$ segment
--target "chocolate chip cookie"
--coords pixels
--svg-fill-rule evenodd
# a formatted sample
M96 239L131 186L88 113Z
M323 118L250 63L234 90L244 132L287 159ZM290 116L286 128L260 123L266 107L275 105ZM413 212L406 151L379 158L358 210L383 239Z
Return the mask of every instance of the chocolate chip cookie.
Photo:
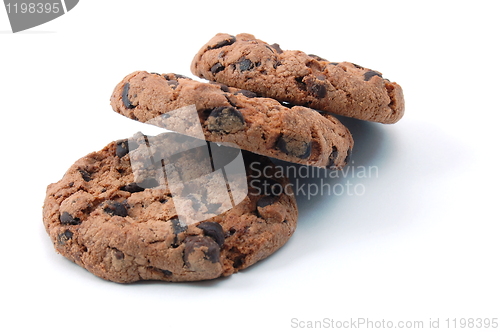
M352 135L336 118L302 106L291 106L273 99L257 97L255 93L215 83L202 83L177 74L160 74L137 71L125 77L115 88L111 98L111 105L115 111L132 119L151 124L208 141L233 144L242 149L263 155L291 162L327 168L340 168L347 164L353 145Z
M404 115L404 101L402 89L398 84L382 77L382 73L347 62L331 62L318 56L298 51L283 51L278 44L269 45L250 34L240 34L235 36L219 33L203 46L193 59L191 66L192 73L202 78L255 92L260 96L273 98L296 105L300 105L349 117L389 124L397 122Z
M268 256L285 244L296 228L297 209L293 193L287 189L287 179L279 176L269 159L245 151L209 144L211 162L206 163L207 142L172 133L166 133L154 137L138 134L129 139L110 143L100 151L91 153L77 161L58 182L48 186L43 211L44 225L58 252L99 277L119 283L128 283L140 280L188 281L210 279L230 275ZM243 184L236 179L238 174L229 172L229 168L242 152L244 161ZM179 211L197 214L197 222L185 222L180 216ZM222 187L214 176L206 182L206 175L216 173L217 168L224 171ZM230 208L225 207L224 195L230 195ZM174 190L183 195L176 203ZM168 184L161 177L169 172ZM227 156L222 164L217 156ZM177 182L172 176L177 174L182 181ZM199 179L205 179L201 186L196 186ZM266 169L265 176L259 170ZM216 189L224 187L223 192Z

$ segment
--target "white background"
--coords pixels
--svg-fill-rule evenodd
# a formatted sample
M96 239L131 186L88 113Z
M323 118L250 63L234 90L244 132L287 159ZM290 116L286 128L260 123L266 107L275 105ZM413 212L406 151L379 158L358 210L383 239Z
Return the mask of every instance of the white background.
M298 2L262 1L82 1L70 12L52 22L12 35L4 7L0 8L0 64L2 212L0 293L3 305L0 326L2 331L146 331L212 330L223 331L294 331L293 317L299 321L367 319L374 321L425 321L440 319L440 328L445 331L447 318L500 318L500 275L498 135L500 73L498 44L500 27L495 1L369 1L306 1ZM273 256L236 275L216 281L174 284L162 283L117 284L101 280L56 253L42 225L42 207L47 184L58 181L72 162L116 139L127 138L141 126L113 112L108 101L114 86L131 71L175 72L193 77L188 68L195 52L217 32L237 33L248 32L269 43L278 42L283 49L299 49L335 61L349 61L377 70L403 87L406 101L406 116L395 125L385 125L345 120L355 137L354 166L377 166L378 176L328 180L332 184L361 183L365 189L364 195L323 195L309 198L299 195L299 225L292 239ZM316 180L300 180L306 185Z

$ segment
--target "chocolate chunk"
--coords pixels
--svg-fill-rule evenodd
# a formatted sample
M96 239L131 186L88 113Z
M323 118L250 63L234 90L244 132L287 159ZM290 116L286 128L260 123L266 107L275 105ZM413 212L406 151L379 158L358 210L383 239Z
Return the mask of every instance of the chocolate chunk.
M236 37L232 36L229 36L229 37L218 42L214 45L212 46L208 46L208 50L210 50L220 48L224 46L227 46L232 44L236 41Z
M364 75L364 79L365 81L369 81L372 77L377 76L381 77L382 79L382 75L379 73L375 71L369 70L371 71L366 72Z
M216 64L212 66L210 70L213 75L214 75L219 72L225 69L225 67L220 63L216 63Z
M137 183L133 182L131 183L126 185L120 188L120 190L126 191L132 193L140 192L144 191L144 188L138 185Z
M271 45L268 45L272 48L279 54L283 53L282 49L280 48L279 44L275 43Z
M347 152L347 154L345 160L344 159L345 164L348 164L350 162L352 153L352 149L350 147Z
M318 61L327 61L327 60L314 54L308 54L308 56L313 58L314 59Z
M66 225L77 225L81 224L81 222L79 218L75 218L70 214L67 212L63 212L60 216L59 221L60 219L61 224Z
M106 201L105 203L104 212L112 216L118 216L125 217L128 215L128 211L125 205L119 202L110 201Z
M190 80L192 79L188 77L183 75L177 74L172 74L175 79L175 80L184 79Z
M115 249L114 248L113 253L116 259L121 260L123 260L125 256L124 256L123 252L117 249Z
M176 235L183 232L188 229L187 225L185 225L181 224L178 218L176 218L169 220L171 221L174 233Z
M338 155L338 150L336 146L333 146L333 149L330 155L329 156L328 162L326 166L327 168L331 169L335 168L335 161Z
M213 263L219 262L220 256L220 248L218 244L211 238L202 236L188 236L185 240L185 245L183 259L187 266L190 267L189 256L192 253L198 248L204 247L207 249L203 249L205 255L205 259L209 260Z
M129 149L128 140L124 139L126 140L121 140L116 142L116 154L120 159L129 153Z
M170 220L172 224L172 227L174 235L173 243L170 245L174 248L177 248L179 245L179 239L177 235L187 230L188 228L188 226L181 223L178 218L175 218Z
M280 101L280 103L281 105L290 109L291 109L294 105L288 102L282 101Z
M325 97L327 93L327 90L325 85L321 83L319 83L315 82L317 83L307 84L307 91L313 95L315 97L320 99Z
M253 92L248 90L244 90L242 89L235 93L236 95L241 94L248 98L253 98L257 97L257 94Z
M246 71L253 69L255 65L254 64L251 60L244 58L242 60L238 62L239 68L239 69L241 72Z
M176 80L168 80L167 83L173 90L175 90L179 84L180 83Z
M150 188L154 188L159 186L159 185L158 181L154 178L148 178L136 184L140 187L145 189Z
M303 81L304 77L302 76L300 77L296 77L295 80L299 89L304 91L307 90L307 86L306 85Z
M277 140L276 147L281 151L287 154L303 159L305 159L309 157L311 153L311 144L310 140L309 142L299 141L293 138L291 138L285 135L281 135Z
M81 169L77 170L79 171L82 177L85 182L88 182L92 180L91 174L85 170Z
M63 233L59 234L57 240L59 245L63 245L66 244L67 241L72 238L73 234L70 230L65 230Z
M213 131L227 133L235 133L244 128L245 122L242 114L234 107L227 106L225 107L218 107L212 110L206 122L209 131Z
M257 207L258 207L262 208L273 204L278 200L279 196L275 195L270 195L272 196L265 196L260 198L257 202Z
M164 276L168 276L167 277L172 275L172 272L168 270L164 269L160 269L158 270L164 274Z
M219 223L215 222L203 222L196 226L203 230L204 235L208 236L214 239L217 244L221 247L223 246L225 238L224 235L222 227Z
M229 87L227 85L219 83L219 85L222 91L227 92L229 92Z
M122 100L124 104L124 105L127 109L131 109L137 107L131 103L128 96L130 86L129 83L125 83L123 88L122 95Z

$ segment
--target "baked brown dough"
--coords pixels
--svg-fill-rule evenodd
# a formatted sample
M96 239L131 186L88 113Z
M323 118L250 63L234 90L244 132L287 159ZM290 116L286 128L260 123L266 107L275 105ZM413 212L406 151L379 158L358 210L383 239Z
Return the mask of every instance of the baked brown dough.
M151 124L184 134L214 142L233 144L247 151L295 163L328 168L341 168L347 164L353 147L353 140L349 130L331 115L325 115L306 107L296 106L289 108L270 98L259 98L252 92L229 87L222 84L204 83L176 74L160 74L137 71L125 77L115 88L111 98L111 105L115 111L132 119Z
M192 73L202 78L254 92L260 96L268 97L296 105L300 105L349 117L389 124L397 122L404 115L404 99L401 87L396 83L383 78L381 73L349 62L331 62L318 56L300 51L282 51L278 44L269 44L245 33L234 36L220 32L200 49L192 61L191 68Z
M295 230L297 221L297 207L293 193L287 186L287 179L277 175L275 167L268 158L242 151L245 163L244 185L248 187L247 193L236 200L235 195L242 184L227 176L234 205L228 209L223 208L222 192L215 190L217 183L205 183L195 191L188 179L201 179L204 174L213 170L201 161L200 156L206 152L206 142L196 143L197 148L187 150L195 139L172 133L166 133L153 137L138 134L129 139L110 143L100 151L91 153L75 162L59 182L49 185L43 209L43 222L57 252L101 278L120 283L129 283L141 280L186 281L211 279L232 274L251 265L268 256L285 244ZM166 169L166 159L160 156L166 150L170 151L171 163L184 181L177 189L189 195L179 205L174 201L171 188L158 180L158 169ZM179 214L179 206L197 215L197 222L184 223ZM212 155L235 155L232 151L216 151L219 147L212 143ZM213 167L223 167L213 160ZM224 194L228 192L224 183ZM265 176L260 170L266 169Z

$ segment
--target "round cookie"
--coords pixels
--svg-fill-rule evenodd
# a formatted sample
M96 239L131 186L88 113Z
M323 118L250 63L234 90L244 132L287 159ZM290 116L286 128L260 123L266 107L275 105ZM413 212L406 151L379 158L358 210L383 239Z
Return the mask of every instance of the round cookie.
M259 95L283 101L349 117L389 124L397 122L404 115L404 99L401 87L396 83L383 78L380 72L365 68L349 62L331 62L320 57L299 51L282 51L278 44L269 45L250 34L240 34L235 36L219 33L200 49L192 61L191 68L192 73L202 78L232 86L253 91Z
M257 97L253 92L234 88L221 84L203 83L175 74L160 74L137 71L125 77L115 88L111 98L111 105L115 111L132 119L152 124L184 134L214 142L235 144L242 149L263 155L291 162L327 168L341 168L348 163L354 140L347 128L341 124L339 120L330 115L324 115L314 110L300 106L288 107L273 99Z
M222 204L215 201L219 194L213 192L213 184L194 191L188 178L198 180L205 172L198 161L207 144L203 142L193 149L193 141L181 138L179 134L167 133L153 137L137 134L133 138L110 143L100 151L91 153L80 159L70 168L59 182L49 185L43 209L43 222L56 250L61 254L99 277L119 283L131 283L139 280L188 281L211 279L232 274L251 265L268 256L285 244L295 230L297 221L297 209L295 199L286 178L276 176L276 168L267 158L242 151L246 169L244 180L249 192L236 204L234 193L238 191L231 181L231 176L227 175L227 182L235 204L230 209L223 211ZM185 204L198 214L200 222L184 223L178 213L178 203L174 204L173 191L154 176L159 166L166 170L167 166L175 164L181 169L184 182L182 190L189 193ZM168 164L160 158L153 162L144 156L157 156L168 148L174 164ZM233 152L215 151L212 146L212 156L216 153L235 156ZM214 160L214 167L219 167Z

